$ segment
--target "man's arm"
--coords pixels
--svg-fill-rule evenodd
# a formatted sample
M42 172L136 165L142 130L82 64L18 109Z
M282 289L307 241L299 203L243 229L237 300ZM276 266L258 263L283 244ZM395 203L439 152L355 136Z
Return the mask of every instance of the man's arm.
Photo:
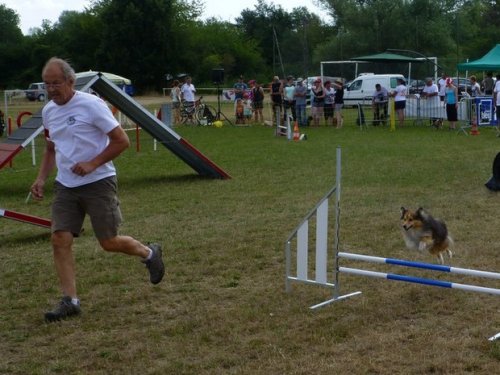
M77 162L72 168L73 173L82 176L86 175L92 172L100 166L114 159L130 146L129 138L121 126L117 126L110 132L107 135L110 141L107 147L93 159L88 161Z

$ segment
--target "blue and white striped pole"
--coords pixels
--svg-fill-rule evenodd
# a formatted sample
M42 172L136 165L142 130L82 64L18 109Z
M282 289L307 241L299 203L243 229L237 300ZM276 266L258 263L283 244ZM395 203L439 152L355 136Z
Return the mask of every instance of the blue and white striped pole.
M404 260L371 256L343 252L339 252L337 257L352 260L364 261L374 263L390 264L392 265L408 267L426 269L436 271L473 276L482 277L492 279L500 279L500 273L485 271L453 267L442 265L408 261Z
M491 288L450 282L403 275L385 273L365 270L343 267L339 267L339 272L342 273L353 274L361 276L365 276L397 281L401 281L411 283L416 283L425 285L456 289L489 294L500 295L500 289Z

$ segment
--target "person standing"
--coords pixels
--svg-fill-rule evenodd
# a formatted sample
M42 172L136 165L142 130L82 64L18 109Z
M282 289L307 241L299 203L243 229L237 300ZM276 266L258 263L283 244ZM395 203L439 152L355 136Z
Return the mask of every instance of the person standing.
M445 94L446 84L447 75L444 73L446 72L442 72L441 78L438 81L438 95L441 102L444 103Z
M185 80L185 82L182 86L180 90L181 92L181 100L185 101L188 104L194 105L195 99L196 89L194 85L192 83L192 78L188 75Z
M377 83L375 86L375 91L372 98L372 106L374 113L374 125L376 126L381 124L385 124L386 120L388 116L388 96L389 94L386 88Z
M487 72L486 77L483 81L482 84L484 92L484 94L488 96L492 96L493 94L493 90L495 86L495 82L493 79L493 73L491 72Z
M452 130L456 129L456 123L458 120L458 89L454 84L452 78L447 78L446 80L445 99L447 118L449 122L449 129Z
M344 91L343 82L339 80L338 80L333 83L333 84L335 88L334 105L335 115L337 125L335 126L340 129L343 125L343 118L342 114Z
M236 103L238 99L244 100L244 95L246 91L248 88L247 84L244 81L244 79L242 75L240 75L238 80L234 85L233 87L234 91L234 99L235 103Z
M296 117L299 125L301 127L307 126L306 108L307 96L307 89L303 82L303 78L298 78L297 81L294 92L295 102Z
M54 198L52 205L51 241L56 272L58 276L63 296L59 304L51 311L45 312L45 321L50 322L81 314L80 300L77 295L75 264L73 253L73 241L81 231L85 216L89 215L95 235L100 245L105 251L122 253L140 258L149 270L151 283L156 284L162 280L165 271L162 256L162 250L159 244L145 245L130 236L119 235L118 230L122 217L117 196L117 186L116 171L112 161L124 151L130 144L128 137L114 117L105 102L96 96L75 90L74 85L76 77L74 70L65 60L54 57L47 61L41 74L50 100L43 108L42 115L46 141L45 150L38 174L30 189L34 199L41 200L44 196L44 185L52 170L57 166L57 172L54 185Z
M481 90L479 83L478 83L475 75L471 75L469 79L471 84L471 96L474 97L480 96L482 95Z
M247 84L244 81L244 76L240 75L237 82L233 85L234 95L234 109L235 117L237 114L237 106L238 100L244 101L244 95L246 92L248 88Z
M264 91L260 84L256 81L254 81L254 86L252 89L252 107L254 114L254 121L257 123L261 122L260 123L264 124L263 111Z
M284 96L285 114L284 119L286 123L288 113L290 113L292 116L293 121L296 121L296 109L295 107L296 103L295 94L294 96L295 91L295 87L292 76L288 76L287 79L287 83L285 87L284 88Z
M433 83L432 78L427 78L426 83L422 91L422 98L426 100L426 106L423 108L427 108L428 112L427 114L429 117L432 125L439 129L442 125L442 120L439 116L439 112L442 107L440 104L440 100L438 96L439 91L437 85Z
M327 80L324 84L325 95L324 100L324 105L323 109L325 122L326 126L331 125L333 126L334 109L335 91L331 84L331 81Z
M312 99L311 100L311 109L313 120L313 126L319 126L320 120L323 116L324 102L325 94L325 90L321 80L319 78L314 81L314 84L311 90Z
M398 77L397 82L398 84L392 94L395 100L394 107L397 114L399 126L402 127L404 124L405 117L406 97L406 93L407 91L404 80Z
M498 74L497 73L496 80L493 91L493 102L496 107L496 112L497 126L500 126L500 74Z
M280 117L283 113L282 103L283 101L283 85L278 76L274 76L273 81L271 85L271 92L272 112L273 124L276 125L277 119L277 112L279 111Z
M174 113L174 124L179 124L181 119L180 115L181 93L179 86L180 82L178 80L174 80L170 94L172 102L172 105Z
M181 93L181 100L184 107L188 115L188 119L192 122L193 120L193 116L195 108L195 99L196 89L192 82L192 78L189 76L187 76L184 83L180 89Z

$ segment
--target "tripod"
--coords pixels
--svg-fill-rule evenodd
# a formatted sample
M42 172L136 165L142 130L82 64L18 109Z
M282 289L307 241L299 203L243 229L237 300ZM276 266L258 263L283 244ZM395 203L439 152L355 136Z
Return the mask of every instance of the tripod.
M221 116L231 125L233 125L232 121L228 119L226 115L221 111L220 94L220 83L217 83L217 111L215 117L215 119L220 121L221 120Z

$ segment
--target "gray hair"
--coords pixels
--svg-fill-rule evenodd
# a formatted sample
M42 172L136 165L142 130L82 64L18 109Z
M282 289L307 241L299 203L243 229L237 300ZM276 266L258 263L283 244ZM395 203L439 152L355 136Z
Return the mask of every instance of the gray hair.
M54 64L59 66L62 72L65 79L74 82L76 81L76 75L74 70L67 60L66 62L66 60L56 57L51 57L46 63L42 71L42 76L44 75L46 68L50 65Z

